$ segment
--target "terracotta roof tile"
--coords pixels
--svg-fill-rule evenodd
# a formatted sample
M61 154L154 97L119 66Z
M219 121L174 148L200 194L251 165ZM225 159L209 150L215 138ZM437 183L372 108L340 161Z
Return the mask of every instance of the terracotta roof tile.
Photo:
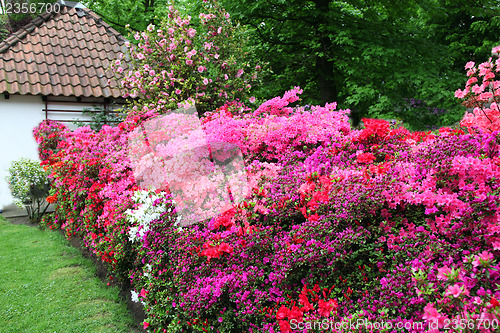
M124 48L125 39L116 31L90 10L85 8L74 8L62 6L60 13L45 13L36 18L30 23L0 43L0 93L87 97L110 97L119 98L122 94L113 81L109 85L107 81L117 74L107 69L111 62L117 59Z

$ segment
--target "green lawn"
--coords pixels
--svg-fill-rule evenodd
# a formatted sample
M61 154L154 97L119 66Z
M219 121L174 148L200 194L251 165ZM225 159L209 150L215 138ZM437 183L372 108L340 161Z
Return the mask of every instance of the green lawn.
M1 333L12 332L79 332L134 332L133 320L126 307L125 303L120 300L118 288L105 286L94 274L94 269L90 261L82 257L78 250L70 246L63 236L56 232L22 225L13 225L7 222L0 215L0 329Z

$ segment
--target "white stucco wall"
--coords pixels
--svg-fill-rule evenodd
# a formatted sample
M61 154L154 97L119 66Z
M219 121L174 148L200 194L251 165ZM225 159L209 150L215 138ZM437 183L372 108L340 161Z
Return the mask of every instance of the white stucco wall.
M74 96L73 98L63 97L51 97L46 107L50 110L66 110L74 112L48 111L48 119L60 121L65 125L72 130L76 129L78 126L73 123L76 121L80 121L84 120L86 121L91 120L91 115L83 115L82 111L86 109L92 110L96 110L95 107L102 107L102 99L90 98L85 99L84 102L81 103L74 101ZM88 125L88 123L83 123L83 125Z
M44 105L41 96L30 96L10 95L10 99L5 99L3 95L0 95L0 209L13 202L8 185L5 179L8 174L7 171L11 162L22 157L34 159L38 159L37 145L32 135L32 129L46 117L42 111Z
M6 206L12 204L14 199L11 195L6 179L11 162L22 157L33 159L38 159L37 145L32 135L32 131L41 121L45 119L45 104L41 96L21 95L10 95L8 100L0 94L0 210ZM84 116L78 112L48 112L48 119L59 120L89 120L91 117ZM48 105L48 109L81 110L85 107L92 107L88 104L70 103L57 103L58 98L51 98L53 99ZM77 126L68 121L63 123L71 129L75 129Z

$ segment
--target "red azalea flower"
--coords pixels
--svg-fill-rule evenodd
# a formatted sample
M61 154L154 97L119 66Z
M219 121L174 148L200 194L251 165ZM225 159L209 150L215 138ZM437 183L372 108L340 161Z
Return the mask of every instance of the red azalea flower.
M48 203L52 203L51 204L56 202L57 200L57 196L55 195L51 196L50 196L46 198L46 200Z
M363 153L357 156L357 162L360 163L372 163L376 158L373 154L369 153Z
M323 190L325 191L316 192L318 193L317 198L317 200L322 202L323 203L328 203L329 201L329 196L328 194L329 190Z
M387 136L390 130L390 126L389 122L381 119L370 119L364 118L362 119L365 129L361 131L357 139L359 141L365 140L373 136L377 136L383 138Z
M281 320L279 321L286 319L288 317L290 310L286 307L284 305L280 305L282 306L278 309L278 311L276 315L277 320Z
M490 302L494 307L498 307L500 306L500 302L493 297L492 297L490 301Z
M309 181L305 183L304 183L300 186L298 191L301 195L306 196L306 194L313 192L316 186L314 182L310 181Z
M302 322L303 320L303 314L302 310L298 307L294 305L288 314L288 318L291 320L295 320L297 322Z
M307 203L307 207L308 207L313 211L317 210L318 206L319 206L319 202L316 200L313 199L311 200Z
M218 248L219 251L221 252L232 253L233 251L233 247L226 243L221 243Z
M370 165L369 168L370 172L378 174L385 174L389 168L390 166L389 164L385 163L378 165Z
M290 325L288 321L280 320L279 323L281 333L291 333L291 329Z
M305 312L312 310L313 310L313 306L312 305L309 301L306 294L305 293L301 293L299 296L299 304L302 305L304 313Z
M338 306L337 302L335 300L331 299L329 301L319 300L318 303L318 311L321 316L328 317L330 316L332 310L335 310Z
M320 176L319 179L320 182L324 192L327 193L329 192L332 186L332 180L330 177L326 176Z
M236 209L234 207L229 210L226 211L217 217L216 217L214 225L214 229L216 229L221 226L224 226L227 230L231 228L234 224L233 219L236 213Z
M317 214L313 214L315 215L312 215L308 217L308 221L315 222L317 222L319 220L319 216Z
M306 219L308 215L307 216L307 211L306 207L301 207L297 209L302 213L302 214Z

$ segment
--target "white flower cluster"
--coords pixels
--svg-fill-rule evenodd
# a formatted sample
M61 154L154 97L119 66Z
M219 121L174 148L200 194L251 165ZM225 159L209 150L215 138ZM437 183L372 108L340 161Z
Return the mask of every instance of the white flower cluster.
M146 305L146 303L140 300L139 297L139 293L135 292L137 291L131 290L131 301L136 303L140 303L139 302L144 306Z
M48 186L49 182L46 171L41 167L38 161L25 158L18 159L20 160L13 161L9 169L9 177L8 175L7 180L13 196L17 199L15 202L20 208L24 207L24 204L31 202L33 194L33 188L43 188L44 186Z
M127 217L127 221L131 227L129 230L129 238L131 242L135 242L139 239L143 237L150 228L151 221L159 219L162 213L172 211L172 206L165 201L166 196L165 192L156 193L155 191L140 190L134 193L133 198L134 202L139 206L133 210L129 209L125 213Z

